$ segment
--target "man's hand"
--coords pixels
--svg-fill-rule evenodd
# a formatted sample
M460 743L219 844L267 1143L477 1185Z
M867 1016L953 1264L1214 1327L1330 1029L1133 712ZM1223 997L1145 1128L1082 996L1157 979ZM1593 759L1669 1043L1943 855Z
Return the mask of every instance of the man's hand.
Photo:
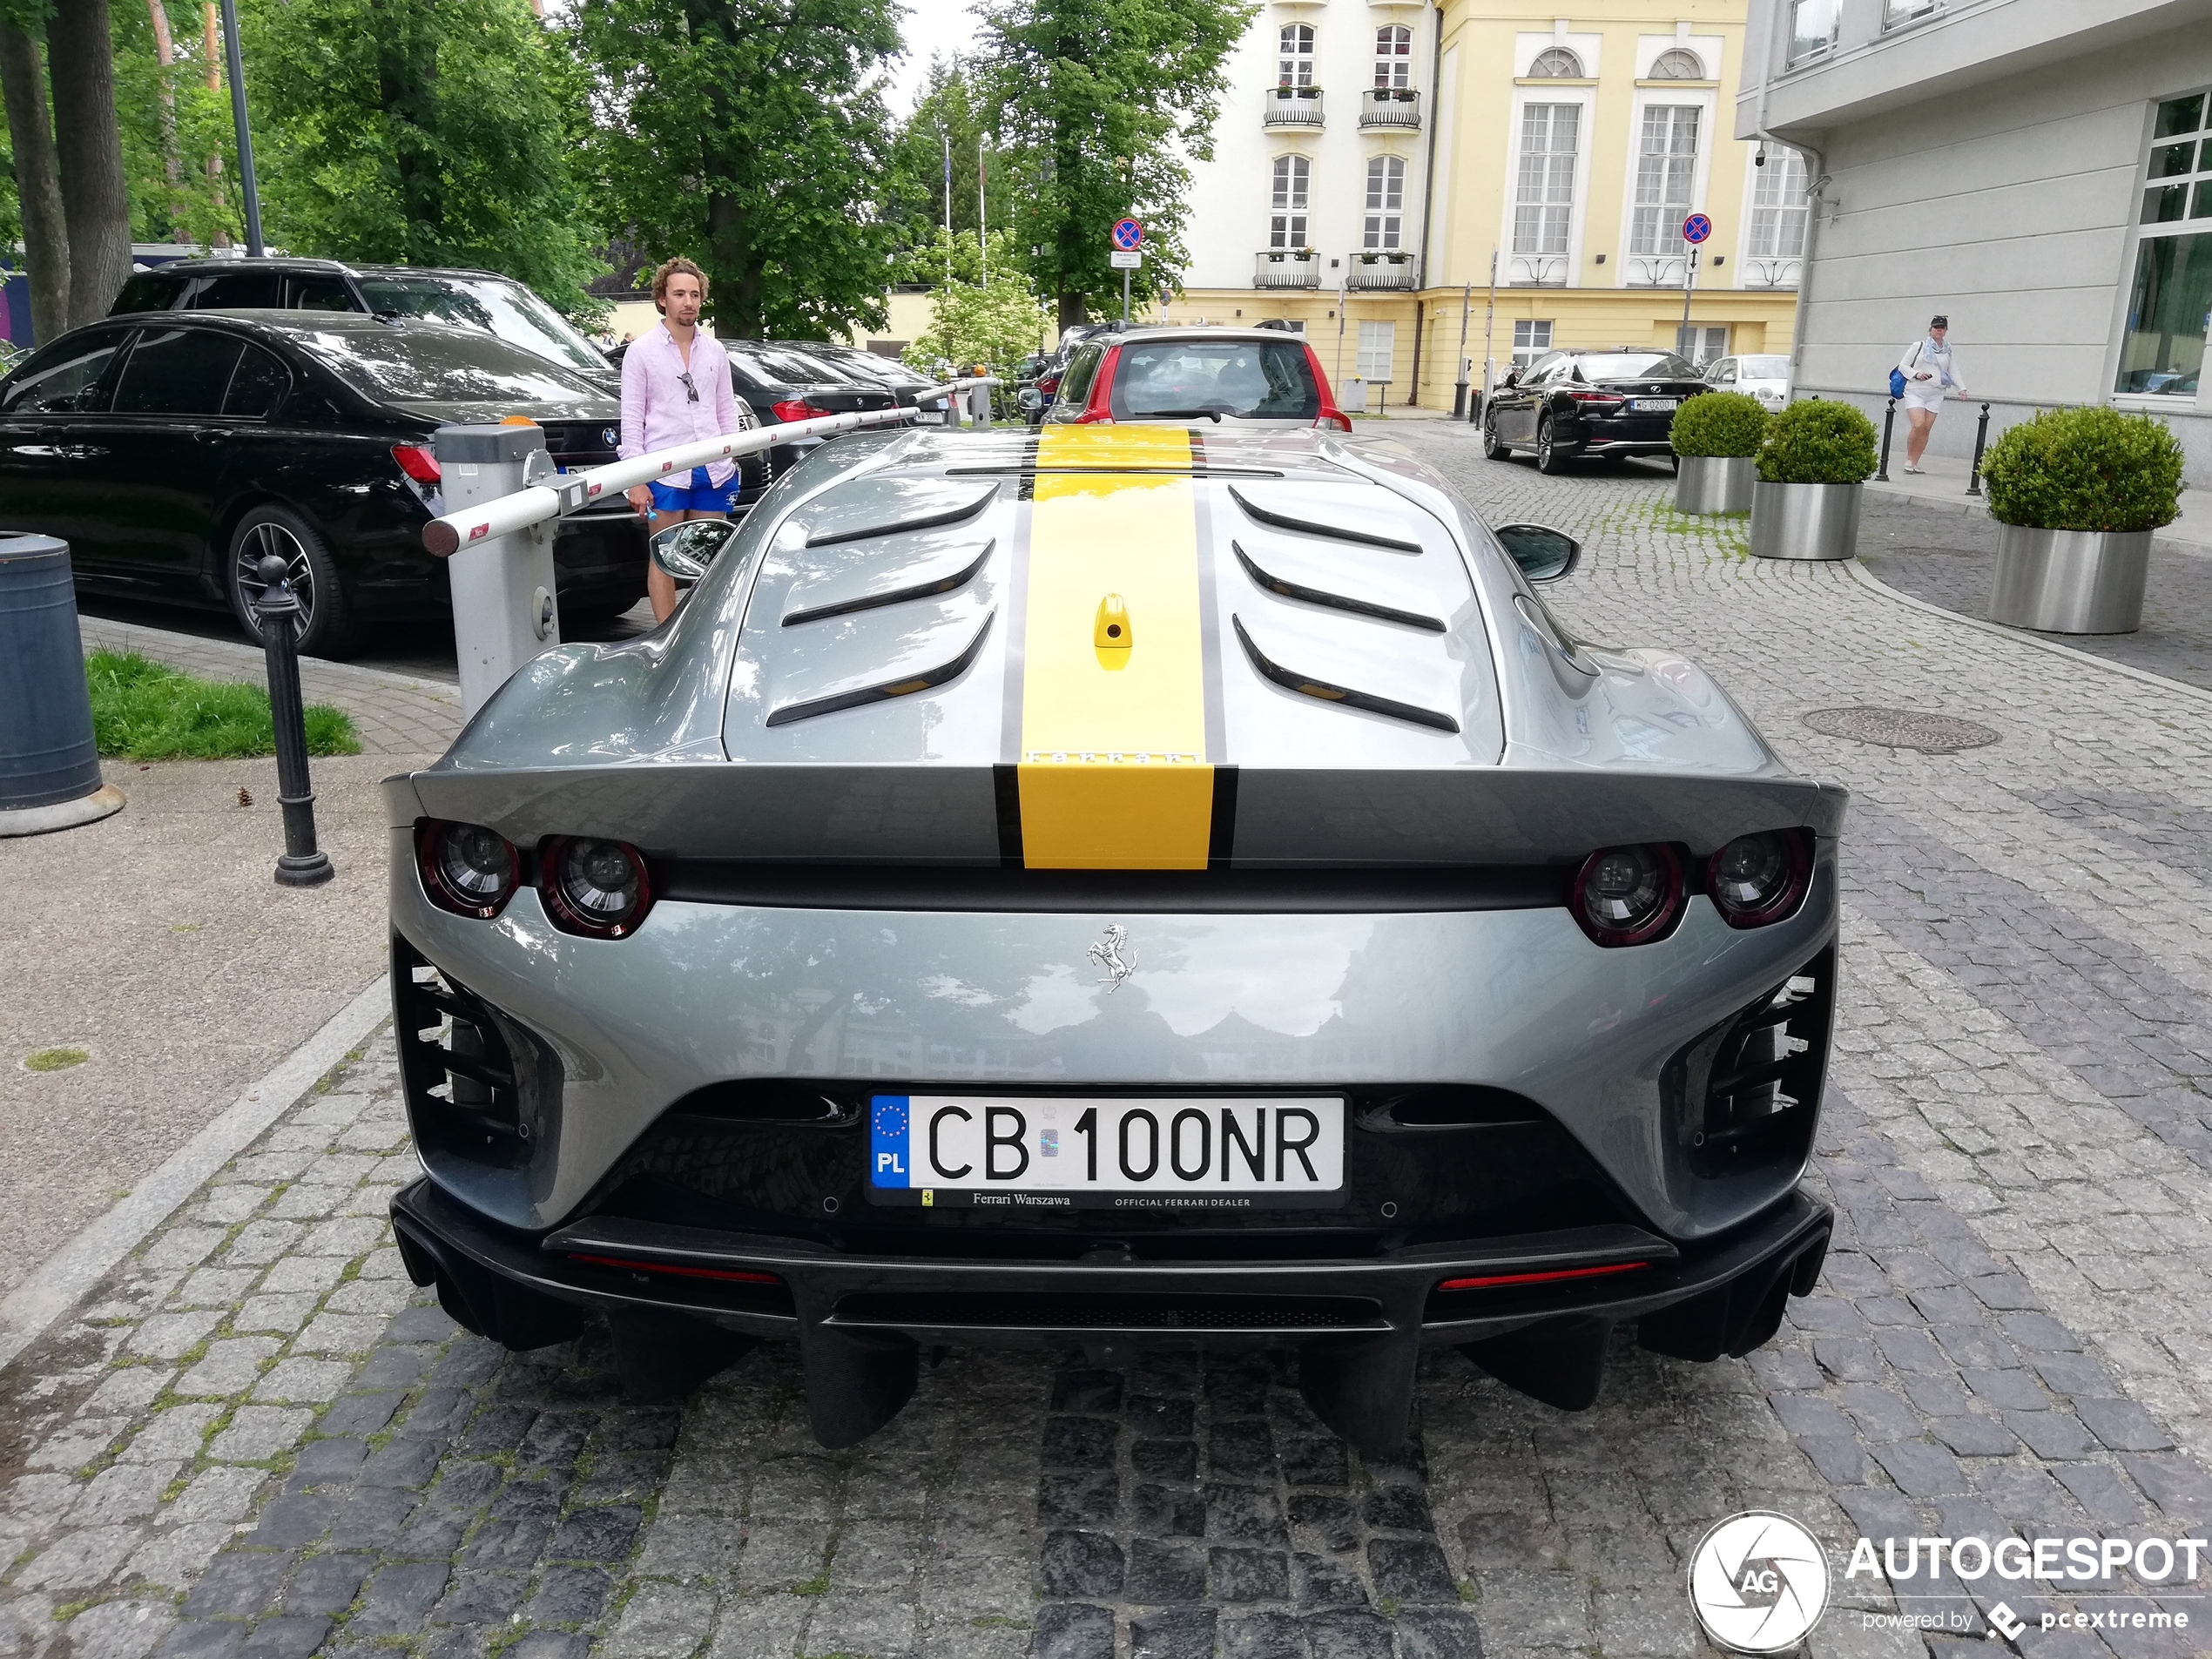
M632 487L625 492L625 498L637 512L650 518L653 510L653 502L651 489L647 485L640 484Z

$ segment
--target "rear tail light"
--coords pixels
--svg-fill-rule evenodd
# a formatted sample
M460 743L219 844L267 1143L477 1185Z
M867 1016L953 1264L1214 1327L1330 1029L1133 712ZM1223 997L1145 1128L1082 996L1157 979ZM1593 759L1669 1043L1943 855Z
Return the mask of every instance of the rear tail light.
M1571 400L1580 404L1602 408L1618 408L1626 400L1621 395L1589 391L1579 391L1568 394Z
M1754 928L1784 920L1798 909L1808 888L1812 861L1809 832L1800 829L1762 833L1738 837L1724 846L1707 862L1705 890L1725 921L1734 928Z
M520 862L516 849L493 830L476 825L425 819L416 828L418 865L426 894L437 907L460 915L485 920L498 916L520 884Z
M427 447L412 445L395 445L391 447L390 455L408 477L420 483L435 484L441 481L441 469L432 450Z
M551 921L563 931L595 937L620 938L635 932L651 907L652 894L644 860L634 846L614 840L563 837L547 841L539 860L539 887Z
M833 412L802 399L794 399L772 402L770 407L780 422L794 422L828 415Z
M1575 1268L1454 1278L1440 1282L1436 1288L1445 1291L1519 1286L1603 1277L1644 1270L1651 1264L1647 1261L1630 1262Z
M1332 429L1348 434L1352 431L1352 422L1349 416L1339 410L1325 409L1315 419L1316 428Z
M1607 948L1633 946L1663 937L1672 930L1683 908L1685 894L1681 860L1673 847L1662 843L1602 849L1588 856L1575 880L1570 906L1576 921L1594 942Z

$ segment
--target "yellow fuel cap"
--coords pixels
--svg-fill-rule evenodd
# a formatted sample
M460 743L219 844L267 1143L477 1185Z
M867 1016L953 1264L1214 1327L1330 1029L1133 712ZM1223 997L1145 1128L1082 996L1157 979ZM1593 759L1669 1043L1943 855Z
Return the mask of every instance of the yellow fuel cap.
M1094 644L1104 666L1118 668L1123 665L1133 645L1133 632L1126 600L1120 594L1109 594L1103 598L1096 611L1094 626Z

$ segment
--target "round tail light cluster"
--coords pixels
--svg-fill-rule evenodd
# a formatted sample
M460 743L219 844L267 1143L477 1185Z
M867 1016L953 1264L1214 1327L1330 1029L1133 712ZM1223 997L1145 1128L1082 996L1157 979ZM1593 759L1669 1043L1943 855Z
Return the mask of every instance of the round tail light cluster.
M1796 829L1751 833L1730 841L1707 862L1706 894L1730 927L1741 929L1757 927L1784 920L1797 911L1809 886L1812 861L1810 832Z
M651 906L652 894L644 860L634 846L617 841L581 837L560 837L545 842L539 861L539 887L550 917L562 930L596 937L621 938L635 931Z
M521 884L521 863L515 847L494 831L482 826L432 819L420 823L415 835L418 863L425 891L434 904L455 914L479 920L497 917Z
M1672 930L1683 908L1685 892L1681 860L1673 847L1664 843L1601 849L1585 860L1575 881L1570 902L1576 921L1595 943L1606 948L1633 946L1661 937Z

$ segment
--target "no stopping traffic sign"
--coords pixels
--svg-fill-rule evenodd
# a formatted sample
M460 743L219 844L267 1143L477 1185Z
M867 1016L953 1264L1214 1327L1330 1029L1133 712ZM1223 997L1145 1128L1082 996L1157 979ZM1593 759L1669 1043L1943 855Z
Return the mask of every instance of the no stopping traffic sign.
M1123 251L1134 251L1141 248L1144 238L1141 223L1131 217L1124 217L1115 223L1110 233L1114 248Z
M1712 234L1713 226L1710 217L1702 212L1696 212L1688 216L1683 223L1681 233L1685 241L1693 245L1701 244Z

